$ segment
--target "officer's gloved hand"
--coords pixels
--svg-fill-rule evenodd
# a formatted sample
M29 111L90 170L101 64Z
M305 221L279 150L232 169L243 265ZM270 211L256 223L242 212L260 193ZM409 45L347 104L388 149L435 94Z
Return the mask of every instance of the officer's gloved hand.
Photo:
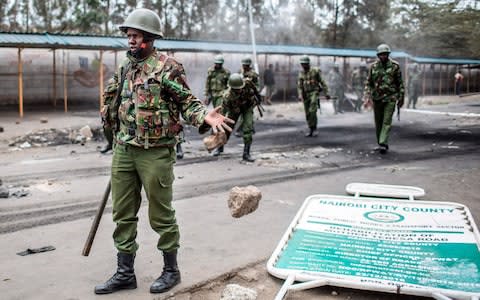
M404 103L404 102L403 98L401 101L400 99L397 103L398 108L399 108L403 107Z

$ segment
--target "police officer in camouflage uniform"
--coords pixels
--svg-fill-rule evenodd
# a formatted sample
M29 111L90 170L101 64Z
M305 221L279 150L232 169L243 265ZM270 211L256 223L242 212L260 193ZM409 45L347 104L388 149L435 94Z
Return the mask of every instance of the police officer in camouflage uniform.
M250 156L250 151L253 138L253 111L259 100L259 93L256 86L249 78L244 78L241 74L235 73L230 76L228 83L229 88L224 93L223 97L222 110L225 115L236 122L241 117L243 121L243 133L244 149L242 159L248 162L252 162L255 160ZM231 133L227 132L227 141L229 138ZM216 155L220 154L217 147Z
M377 54L378 60L371 65L369 70L365 88L365 92L364 96L366 105L373 104L376 132L376 137L379 148L376 149L382 154L388 153L389 145L389 134L391 129L392 119L396 105L399 109L403 106L404 100L404 88L401 70L399 63L389 58L391 51L389 45L382 44L377 47Z
M258 73L256 73L254 69L251 68L252 60L249 56L245 57L241 60L242 67L240 71L241 75L245 78L249 78L254 85L255 85L258 90L260 86L259 83L259 77Z
M353 91L357 97L357 101L355 103L355 111L357 112L361 112L361 108L363 101L363 97L364 93L365 83L367 79L368 73L367 66L366 62L362 61L359 66L359 67L354 70L352 74L351 84Z
M222 95L223 91L227 89L228 79L230 75L230 71L223 67L224 59L222 55L217 55L214 59L214 65L208 69L206 82L205 89L205 94L206 98L205 102L207 106L211 102L214 108L221 106Z
M154 40L162 37L160 29L161 20L156 13L147 9L135 9L119 28L127 35L130 50L105 89L102 113L105 124L111 128L114 135L114 151L111 170L112 204L112 216L116 226L113 235L114 245L118 251L116 273L104 283L95 287L95 294L107 294L123 289L135 289L137 285L134 269L135 254L138 248L136 240L138 219L137 214L141 205L141 191L143 187L148 200L149 221L152 228L159 236L157 247L163 254L163 271L150 287L150 293L161 293L169 290L180 282L180 273L177 263L177 250L179 246L179 231L172 203L173 165L175 161L175 145L178 140L178 134L181 130L180 115L193 126L200 127L200 132L206 132L211 128L215 131L231 130L226 123L232 121L218 113L220 107L209 112L199 99L193 96L186 83L185 73L182 65L172 58L160 53L154 46Z
M240 73L244 78L248 78L256 87L259 91L260 86L258 73L256 73L254 69L251 68L252 60L248 55L241 60L242 67L240 71ZM243 119L240 118L235 135L238 137L242 136L241 131L242 133L243 127ZM253 133L255 133L255 130L253 126Z
M416 105L420 91L421 77L422 72L421 71L417 63L415 63L410 66L409 70L408 83L408 100L407 108L410 108L412 106L413 109L416 109Z
M303 101L307 123L310 131L304 136L308 137L312 137L317 135L316 131L317 127L317 108L318 110L320 91L325 94L327 99L330 99L329 91L327 85L321 75L321 71L317 68L310 66L310 58L305 55L300 58L300 62L302 69L299 73L297 81L297 90L299 101Z
M330 93L330 95L333 99L333 106L335 114L339 113L343 113L342 107L344 102L345 96L345 83L343 75L339 72L339 66L336 62L333 67L329 72L326 79L327 80Z

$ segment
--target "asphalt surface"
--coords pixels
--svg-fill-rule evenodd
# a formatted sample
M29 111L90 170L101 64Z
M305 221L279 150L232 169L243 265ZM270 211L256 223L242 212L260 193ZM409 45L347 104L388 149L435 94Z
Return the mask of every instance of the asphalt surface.
M25 189L30 193L25 197L12 197L0 200L0 226L1 244L0 293L4 299L165 299L176 294L186 295L190 289L215 280L222 275L268 259L283 233L306 197L313 194L345 195L345 185L351 182L364 182L420 186L428 192L425 199L458 202L468 206L477 221L480 217L480 189L478 182L480 159L478 152L480 139L480 101L474 99L463 103L423 107L418 110L403 110L400 121L395 121L391 139L391 151L384 157L372 151L375 145L371 112L333 115L326 104L319 121L319 137L306 138L302 135L306 128L300 105L293 103L269 106L264 119L257 120L252 154L257 160L252 164L241 163L242 138L232 137L225 149L224 155L214 159L203 147L200 136L191 127L186 131L185 159L178 161L175 170L174 203L181 232L180 266L183 282L170 293L154 296L148 293L149 284L162 272L161 256L155 248L156 238L146 219L147 205L141 207L138 234L140 246L136 261L136 270L139 286L136 290L103 296L93 295L93 287L113 274L116 256L111 237L113 225L108 204L89 258L80 255L93 217L108 180L111 155L98 154L99 141L91 141L82 146L78 144L21 149L17 146L9 147L4 142L0 148L1 180L12 190ZM14 116L2 118L5 140L40 127L78 127L88 124L93 128L100 126L95 112L78 112L71 115L46 114L49 123L39 125L40 114L33 114L16 125ZM226 203L231 187L252 184L261 189L263 197L258 211L239 219L230 216ZM36 247L55 246L54 251L22 256L15 253ZM363 294L354 299L395 299L384 296ZM197 298L190 293L192 299L220 299L204 293ZM270 299L272 291L264 290L259 299ZM307 297L329 297L321 292ZM280 281L275 281L274 289L279 287Z

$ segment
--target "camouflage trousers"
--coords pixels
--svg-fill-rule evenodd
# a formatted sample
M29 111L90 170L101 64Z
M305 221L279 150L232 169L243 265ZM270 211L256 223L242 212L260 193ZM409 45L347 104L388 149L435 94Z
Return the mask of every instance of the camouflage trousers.
M222 105L223 100L222 96L213 96L212 99L212 104L213 108L215 108Z
M305 114L307 123L309 128L316 129L318 120L317 117L317 111L319 108L318 106L319 92L315 91L307 93L306 93L304 98L303 101Z
M226 116L228 112L228 117L233 120L234 120L237 125L242 131L244 144L251 144L253 140L254 115L253 110L253 106L243 111L238 112L234 112L226 111L225 114ZM227 137L228 139L232 133L227 131ZM237 122L241 117L241 123Z
M142 185L148 200L148 215L151 228L159 235L157 248L162 251L169 252L179 248L179 231L175 215L175 211L172 206L172 185L174 180L173 167L175 160L175 150L171 148L147 148L116 144L114 150L112 162L111 179L113 209L112 214L116 227L113 234L114 244L119 252L130 253L135 253L139 247L136 241L138 219L137 215L142 202L141 195Z
M377 143L382 144L388 145L389 136L391 129L392 125L392 120L396 105L396 101L390 101L386 102L380 101L373 101L373 106L375 122L376 133Z
M408 93L408 101L407 108L410 108L411 106L415 109L416 108L416 104L419 96L420 90L419 86L409 86Z

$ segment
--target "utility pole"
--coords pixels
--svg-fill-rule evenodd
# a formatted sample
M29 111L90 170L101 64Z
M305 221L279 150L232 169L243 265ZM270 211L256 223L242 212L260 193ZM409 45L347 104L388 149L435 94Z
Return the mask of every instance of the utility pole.
M251 0L248 0L248 7L249 21L249 25L250 29L252 46L253 56L253 61L254 69L257 74L259 73L258 62L257 64L256 45L254 29L254 26L252 12L252 7Z

